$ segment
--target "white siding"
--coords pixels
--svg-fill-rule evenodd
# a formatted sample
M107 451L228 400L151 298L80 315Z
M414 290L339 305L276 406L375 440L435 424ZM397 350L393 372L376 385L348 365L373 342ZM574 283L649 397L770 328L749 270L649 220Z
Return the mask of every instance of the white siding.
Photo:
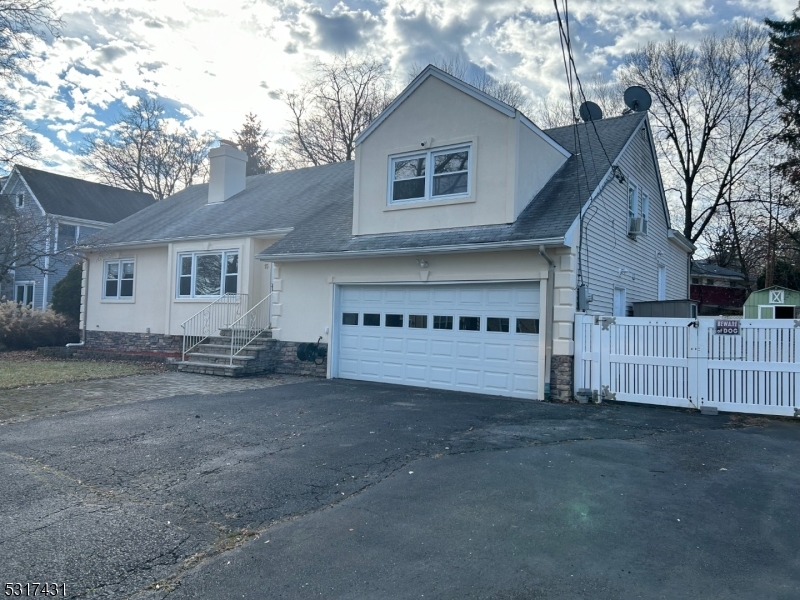
M658 300L658 264L665 264L667 271L666 300L688 299L688 254L668 240L667 233L669 227L661 198L660 184L646 130L639 130L618 163L624 174L650 196L648 233L633 240L628 235L628 215L627 184L622 184L613 178L593 202L584 217L580 272L594 299L589 305L589 313L613 314L614 287L626 288L626 299L629 311L633 302ZM620 274L620 268L629 270L630 274Z

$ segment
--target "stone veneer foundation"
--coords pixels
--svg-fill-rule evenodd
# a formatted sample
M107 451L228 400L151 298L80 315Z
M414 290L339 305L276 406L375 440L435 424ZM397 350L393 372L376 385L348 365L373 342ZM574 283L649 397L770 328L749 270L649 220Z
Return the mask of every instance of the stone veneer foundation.
M551 379L550 384L551 400L558 402L565 402L573 400L574 360L574 356L554 355L551 362Z
M172 335L86 330L85 349L102 350L115 352L138 353L180 354L182 350L182 336Z

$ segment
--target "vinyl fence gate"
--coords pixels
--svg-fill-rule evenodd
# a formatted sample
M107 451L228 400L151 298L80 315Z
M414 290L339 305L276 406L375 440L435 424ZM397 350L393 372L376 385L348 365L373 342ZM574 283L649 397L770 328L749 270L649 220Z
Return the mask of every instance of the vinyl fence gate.
M713 318L681 319L577 315L575 337L575 392L589 390L600 399L691 408L713 406L722 411L799 417L800 413L800 320L722 320Z

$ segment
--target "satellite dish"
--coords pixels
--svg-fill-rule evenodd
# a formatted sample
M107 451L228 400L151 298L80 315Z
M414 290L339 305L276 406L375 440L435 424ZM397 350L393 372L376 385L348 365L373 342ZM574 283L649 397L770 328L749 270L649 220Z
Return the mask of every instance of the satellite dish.
M624 91L624 102L630 110L637 112L647 111L650 107L652 102L649 92L641 86L631 86Z
M601 120L603 115L601 108L596 103L589 101L580 104L579 111L580 116L584 122Z

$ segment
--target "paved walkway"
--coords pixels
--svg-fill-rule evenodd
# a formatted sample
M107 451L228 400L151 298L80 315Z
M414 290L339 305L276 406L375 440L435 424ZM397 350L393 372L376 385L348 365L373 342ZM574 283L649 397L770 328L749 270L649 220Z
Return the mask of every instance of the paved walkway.
M157 373L110 379L52 384L13 390L0 390L0 425L63 413L182 395L221 394L246 390L266 388L309 380L307 377L287 376L232 378L173 372Z

